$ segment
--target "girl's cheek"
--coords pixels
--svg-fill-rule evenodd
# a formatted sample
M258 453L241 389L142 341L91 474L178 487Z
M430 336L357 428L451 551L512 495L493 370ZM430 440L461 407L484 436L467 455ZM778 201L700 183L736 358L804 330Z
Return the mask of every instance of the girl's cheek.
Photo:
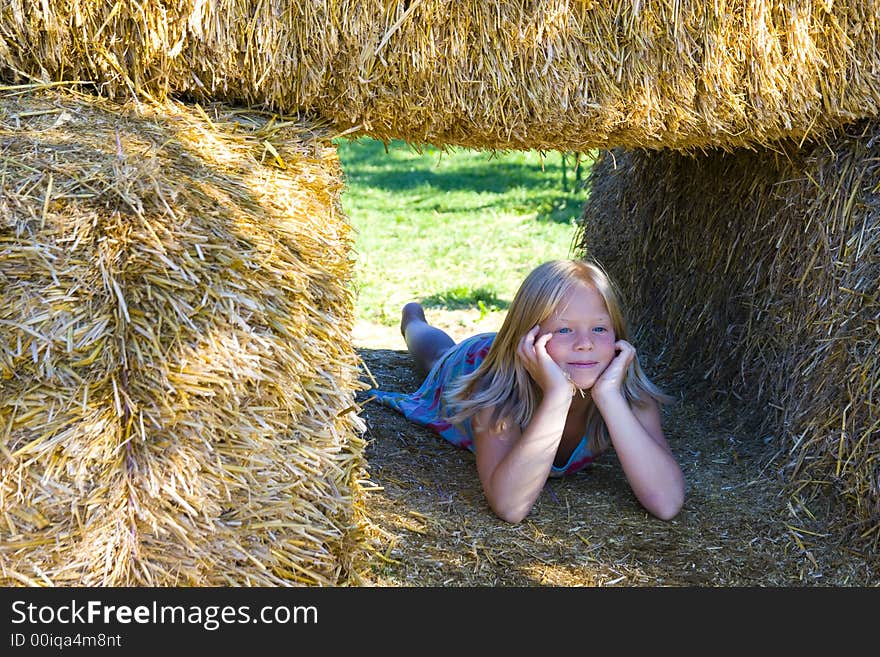
M558 340L559 336L556 335L547 343L546 348L548 354L555 362L559 362L557 355L561 349L562 345L562 340Z

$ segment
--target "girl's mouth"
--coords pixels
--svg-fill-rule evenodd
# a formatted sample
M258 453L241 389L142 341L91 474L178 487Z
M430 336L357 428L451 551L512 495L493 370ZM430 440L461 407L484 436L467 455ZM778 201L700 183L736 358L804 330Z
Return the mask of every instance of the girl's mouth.
M585 361L583 362L570 362L567 364L571 367L579 369L586 369L591 368L597 365L597 361Z

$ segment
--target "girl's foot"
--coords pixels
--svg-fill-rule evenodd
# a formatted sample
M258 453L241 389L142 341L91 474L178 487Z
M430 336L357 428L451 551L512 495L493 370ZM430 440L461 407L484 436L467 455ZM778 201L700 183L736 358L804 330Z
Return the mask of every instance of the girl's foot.
M427 323L423 308L418 302L409 302L403 307L401 317L400 330L402 335L406 340L406 328L409 323L414 320L419 320L425 323Z
M428 324L422 306L416 302L409 302L402 308L400 329L409 352L423 371L427 373L443 353L455 344L452 338L442 330Z

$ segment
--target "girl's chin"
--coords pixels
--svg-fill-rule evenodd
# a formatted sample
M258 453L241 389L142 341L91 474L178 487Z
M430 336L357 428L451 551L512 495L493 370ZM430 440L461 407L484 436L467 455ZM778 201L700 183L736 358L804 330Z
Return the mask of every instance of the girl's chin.
M575 386L572 396L575 401L579 399L590 399L591 395L590 388L584 387Z
M571 376L570 374L569 379L574 386L579 390L587 392L592 388L596 380L596 376Z
M589 390L595 383L605 368L601 363L589 367L574 367L570 366L565 368L566 375L572 383L578 388L584 390Z

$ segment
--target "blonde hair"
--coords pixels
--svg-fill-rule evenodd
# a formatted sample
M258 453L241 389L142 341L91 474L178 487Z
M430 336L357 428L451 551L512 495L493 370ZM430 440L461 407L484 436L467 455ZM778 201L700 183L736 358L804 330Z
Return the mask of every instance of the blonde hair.
M528 424L541 399L541 390L520 362L516 352L519 341L530 329L548 319L567 292L575 285L584 284L594 287L602 296L609 314L616 339L629 340L628 327L621 308L620 296L614 284L600 265L592 260L548 260L527 275L516 293L505 318L485 358L476 370L454 382L446 392L446 403L453 412L448 421L456 423L469 419L484 408L492 407L491 424L497 428L506 422L514 422L523 428ZM650 398L661 404L672 400L650 381L635 358L629 366L624 379L623 392L628 402L643 403ZM607 427L593 404L589 410L585 431L595 438L600 449L606 448L610 442Z

